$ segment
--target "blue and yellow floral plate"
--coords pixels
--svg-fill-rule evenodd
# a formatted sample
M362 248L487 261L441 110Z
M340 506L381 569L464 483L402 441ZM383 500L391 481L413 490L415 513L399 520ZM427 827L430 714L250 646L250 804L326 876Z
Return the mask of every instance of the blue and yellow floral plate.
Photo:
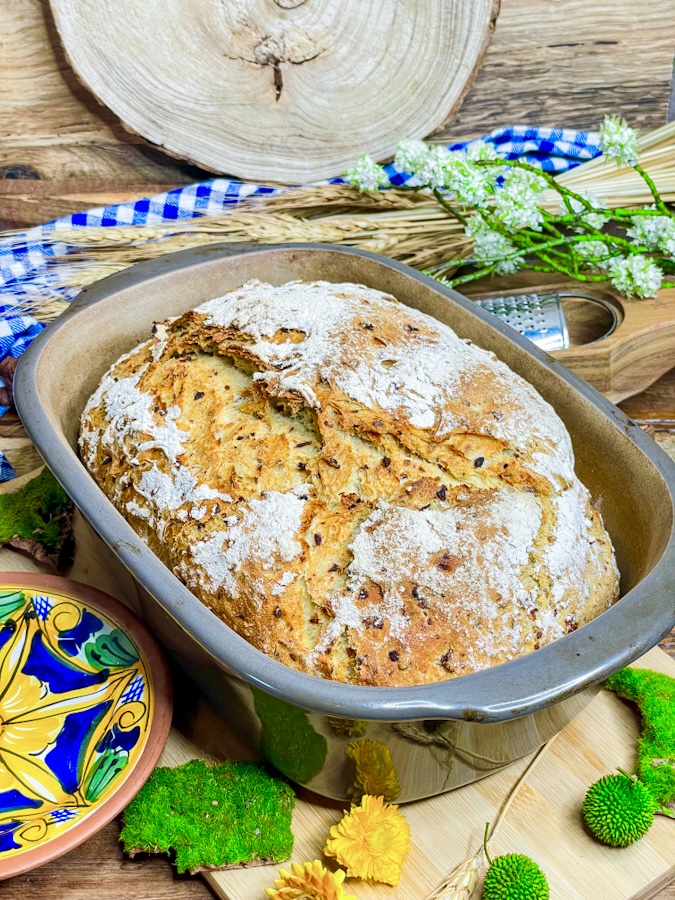
M72 849L110 821L132 798L151 773L168 735L171 719L171 685L167 667L157 643L137 617L116 600L88 586L57 577L3 572L0 578L0 878L6 878L39 866Z

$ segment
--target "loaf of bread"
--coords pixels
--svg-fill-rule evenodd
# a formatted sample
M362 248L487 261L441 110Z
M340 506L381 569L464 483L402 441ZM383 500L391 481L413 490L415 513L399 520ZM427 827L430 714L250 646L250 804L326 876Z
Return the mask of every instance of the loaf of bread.
M532 387L490 353L457 336L450 328L378 291L357 284L290 283L277 287L255 281L154 328L153 337L114 364L85 408L81 425L81 455L92 476L152 550L215 615L263 652L296 669L338 681L368 685L413 685L464 675L528 654L580 627L608 608L618 596L618 576L611 542L588 492L575 475L571 440L560 418Z

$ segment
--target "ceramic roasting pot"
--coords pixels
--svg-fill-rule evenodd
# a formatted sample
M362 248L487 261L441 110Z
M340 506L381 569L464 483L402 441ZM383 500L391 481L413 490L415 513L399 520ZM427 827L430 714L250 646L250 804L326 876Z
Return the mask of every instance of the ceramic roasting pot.
M289 778L326 797L345 801L354 782L353 744L375 790L403 802L449 790L489 774L538 747L561 728L591 699L597 684L656 644L675 624L674 464L651 438L586 383L500 321L457 294L408 267L370 253L327 245L290 244L273 246L219 245L176 253L132 267L85 290L71 308L37 338L20 363L15 383L17 406L25 427L49 466L80 509L139 582L141 614L187 672L217 706L227 724ZM621 599L609 610L579 630L519 660L461 678L413 687L367 687L336 683L292 670L264 655L215 617L151 552L96 485L77 456L77 438L81 411L103 374L118 357L148 337L152 324L235 288L252 278L279 284L295 279L357 282L384 291L448 324L459 334L492 351L528 381L554 406L572 435L579 475L598 503L615 546L621 576Z

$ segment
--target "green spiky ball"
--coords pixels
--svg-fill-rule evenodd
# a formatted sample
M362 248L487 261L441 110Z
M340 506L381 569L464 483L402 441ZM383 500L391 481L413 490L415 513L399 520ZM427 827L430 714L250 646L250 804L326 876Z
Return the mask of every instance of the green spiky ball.
M582 813L588 827L598 840L613 847L626 847L641 838L651 827L657 807L655 800L646 786L624 774L606 775L593 784L587 792L582 809Z
M536 863L528 857L520 854L508 854L496 858L491 862L485 878L483 889L483 900L549 900L549 888L547 880L542 871Z

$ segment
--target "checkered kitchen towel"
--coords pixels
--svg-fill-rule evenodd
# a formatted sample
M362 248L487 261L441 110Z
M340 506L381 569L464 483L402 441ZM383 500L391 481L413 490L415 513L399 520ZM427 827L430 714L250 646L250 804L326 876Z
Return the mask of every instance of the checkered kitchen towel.
M32 317L23 315L16 315L16 308L11 306L0 306L0 362L9 357L18 358L33 339L41 331L43 326ZM0 451L0 483L7 481L15 477L14 470L5 456ZM9 407L0 405L0 416L6 412ZM0 389L6 387L5 381L0 375Z
M77 293L77 289L64 285L58 266L53 265L54 256L63 254L66 247L51 242L59 231L80 227L127 225L150 225L206 215L217 215L227 207L249 197L274 193L279 189L222 178L216 178L136 201L77 213L31 229L0 242L0 299L4 299L5 305L0 305L0 362L7 356L18 357L44 326L28 315L21 315L19 311L29 309L31 296L40 297L48 289L69 302ZM537 127L512 126L496 130L475 141L451 144L449 150L462 150L480 142L492 144L504 159L521 159L548 172L558 174L601 154L598 133ZM415 179L389 164L386 168L393 185L415 185ZM4 480L2 457L0 453L0 481ZM334 178L330 183L341 183L344 179ZM0 416L8 409L0 405Z

